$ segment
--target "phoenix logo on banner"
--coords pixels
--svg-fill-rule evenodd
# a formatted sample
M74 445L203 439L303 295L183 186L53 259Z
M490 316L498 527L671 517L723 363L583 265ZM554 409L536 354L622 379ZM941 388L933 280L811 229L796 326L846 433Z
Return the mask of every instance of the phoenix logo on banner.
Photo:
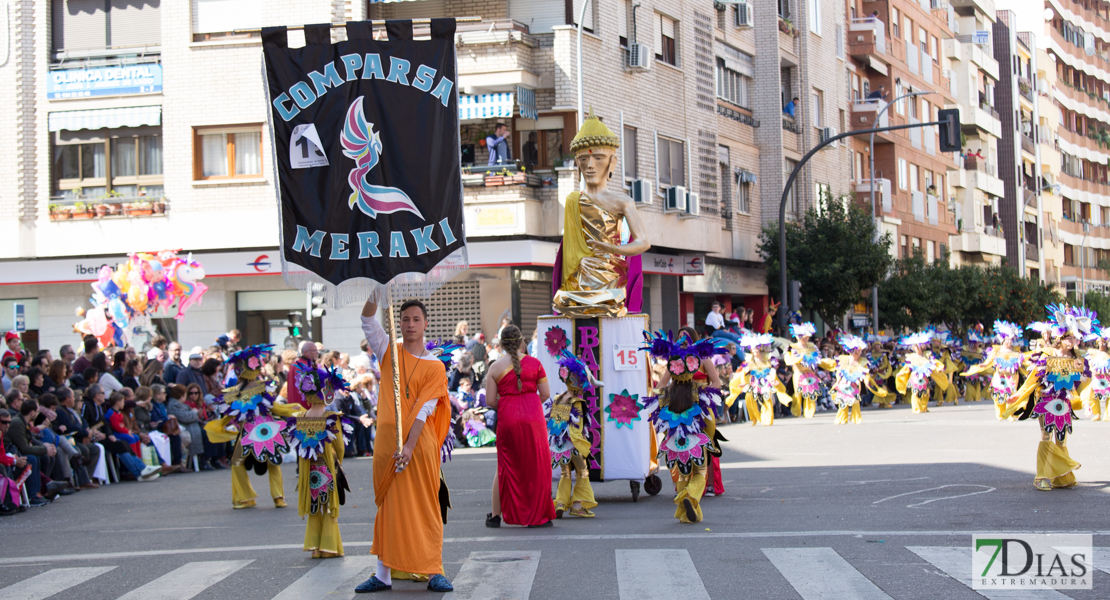
M409 211L423 218L419 210L405 192L397 188L371 185L366 180L366 175L377 165L382 148L379 132L372 132L372 125L366 122L363 111L363 97L359 96L349 107L341 137L344 155L355 160L357 165L348 174L348 182L353 192L350 197L349 204L352 209L357 205L362 212L371 217L375 217L379 213L391 213L399 211Z

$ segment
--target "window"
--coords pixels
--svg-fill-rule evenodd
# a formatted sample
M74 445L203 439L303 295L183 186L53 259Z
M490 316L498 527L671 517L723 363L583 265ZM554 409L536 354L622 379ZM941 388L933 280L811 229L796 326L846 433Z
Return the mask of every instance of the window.
M895 87L895 91L894 98L898 98L905 94L905 90L901 83L896 82ZM895 109L898 114L903 115L904 113L904 108L905 100L899 100L895 102Z
M626 183L638 179L637 154L637 130L629 126L625 126L622 144L622 164L623 176Z
M811 32L820 36L821 34L821 0L808 0L809 4L809 23Z
M683 142L662 137L658 137L657 152L657 169L660 186L685 186L685 150Z
M934 240L928 240L926 244L926 259L928 263L932 263L936 259L935 244Z
M903 24L904 22L903 29L904 39L907 40L907 45L912 45L913 39L913 26L912 21L909 17L904 17Z
M862 99L861 90L861 79L859 75L855 73L850 73L851 97L851 101L857 101Z
M718 45L719 51L727 51L729 55L717 57L717 97L743 108L750 108L750 92L752 80L751 76L754 70L752 57L748 55L724 46Z
M599 2L592 1L586 9L583 21L583 30L593 33L596 31L595 26L594 12ZM571 18L567 20L572 24L576 24L582 11L583 3L586 0L574 0L572 6L572 13ZM436 16L442 16L442 10L441 14Z
M930 51L929 53L932 57L934 62L939 62L938 51L938 40L936 36L930 36Z
M892 31L891 30L892 37L898 38L901 37L900 33L899 22L900 22L898 9L892 6L890 9L890 20Z
M202 41L214 39L225 39L231 37L253 37L261 34L232 34L236 30L258 28L262 23L262 0L192 0L192 21L193 41Z
M905 190L908 189L908 176L907 163L905 159L899 158L898 161L898 181L899 189Z
M676 21L663 15L659 15L660 38L659 41L659 51L655 56L656 60L675 66L678 65L677 59L676 36Z
M831 189L828 184L820 183L815 183L815 200L819 203L816 205L820 208L822 206L821 201L827 200L832 201Z
M901 256L904 258L909 256L909 244L907 235L900 235L901 249Z
M909 166L909 184L911 192L920 192L919 179L919 167L916 165L911 163Z
M778 10L778 17L785 19L789 19L791 15L789 0L777 0Z
M750 206L751 196L751 183L742 180L742 174L737 176L736 208L737 212L746 214L750 214L751 210Z
M98 50L96 57L105 56L105 49L112 48L108 55L133 54L144 49L136 46L158 46L161 42L161 26L160 3L156 1L130 2L95 0L52 0L51 10L52 28L52 46L55 58L62 58L68 50Z
M629 28L629 23L631 12L631 0L622 0L618 6L618 26L619 46L628 48Z
M928 35L923 27L918 28L920 51L921 49L921 56L924 57L930 56L930 54L927 43Z
M786 206L786 211L788 215L795 216L799 215L799 202L797 190L797 179L791 188L788 194ZM797 163L790 159L784 159L784 182L788 180Z
M560 165L560 155L565 152L564 143L568 126L573 132L573 124L578 116L574 113L541 114L537 120L514 118L511 127L513 134L513 149L526 165L540 169L549 169Z
M111 196L122 198L161 197L163 178L161 129L157 126L108 130L72 132L57 132L54 145L53 184L53 196L74 200L83 199L99 200Z
M196 129L194 133L194 180L242 178L256 178L261 176L261 126L256 125L240 127L214 129Z
M854 152L854 171L853 175L855 180L860 181L864 179L864 155L860 152Z
M814 127L819 129L825 126L824 124L823 111L823 92L820 90L814 89L811 94L811 110L813 125Z

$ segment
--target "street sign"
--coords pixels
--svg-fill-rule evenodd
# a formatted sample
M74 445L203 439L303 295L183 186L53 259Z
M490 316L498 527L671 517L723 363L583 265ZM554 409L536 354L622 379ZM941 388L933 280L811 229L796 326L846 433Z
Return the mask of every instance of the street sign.
M852 326L856 328L863 328L867 327L870 323L870 319L868 315L853 315L852 320Z
M18 332L22 332L26 331L26 324L25 305L20 303L14 303L14 330Z

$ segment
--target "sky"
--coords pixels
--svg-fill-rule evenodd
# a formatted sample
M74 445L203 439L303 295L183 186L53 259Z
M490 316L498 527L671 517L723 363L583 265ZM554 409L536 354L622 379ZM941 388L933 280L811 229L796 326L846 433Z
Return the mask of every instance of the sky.
M1044 0L995 0L996 10L1012 10L1017 16L1018 25L1017 32L1031 31L1036 35L1038 47L1043 47L1044 35Z

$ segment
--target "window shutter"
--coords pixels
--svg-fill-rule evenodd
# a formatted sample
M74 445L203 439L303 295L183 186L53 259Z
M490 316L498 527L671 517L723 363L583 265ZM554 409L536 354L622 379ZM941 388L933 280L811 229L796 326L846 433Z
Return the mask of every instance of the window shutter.
M111 0L109 44L114 47L141 46L153 46L160 45L161 22L160 13L160 0L147 0L143 2L137 2L133 0Z
M193 33L217 33L257 27L261 26L261 0L193 0ZM434 0L426 0L417 4L430 3Z
M66 50L103 49L107 44L107 21L104 0L53 0L53 43L55 51Z
M548 0L509 0L509 17L528 26L531 34L551 32L554 26L566 24L565 5L559 2L552 2Z
M594 20L594 12L597 5L597 1L593 0L586 9L583 25L584 29L596 32ZM573 5L573 13L568 20L569 23L577 25L577 21L582 10L582 7L585 0L574 0Z

